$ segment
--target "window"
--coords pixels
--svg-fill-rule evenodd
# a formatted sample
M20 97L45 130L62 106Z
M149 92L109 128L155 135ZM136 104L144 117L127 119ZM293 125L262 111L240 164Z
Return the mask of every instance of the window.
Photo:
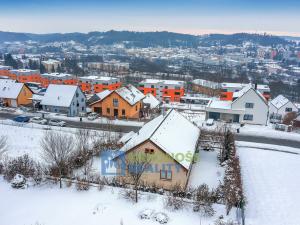
M254 103L245 103L245 108L254 108Z
M86 108L82 107L82 111L86 110L84 109Z
M253 119L253 115L251 114L245 114L244 116L244 120L252 121Z
M165 89L168 89L168 86L165 86Z
M79 95L78 91L77 93L76 91L76 97L80 96Z
M145 154L154 154L154 149L145 148Z
M138 109L138 105L136 105L136 112Z
M122 109L122 116L125 116L126 112L125 113L125 109Z
M154 85L151 85L151 88L154 88Z
M110 114L110 108L107 108L107 114Z
M286 107L285 112L292 112L292 108L287 108Z
M180 95L180 92L175 92L175 95Z
M84 102L84 98L83 99L82 97L81 102Z
M172 171L168 170L161 170L160 173L160 179L167 180L172 180Z
M180 90L180 87L179 86L175 86L175 90Z
M113 99L113 105L114 107L118 107L118 99Z

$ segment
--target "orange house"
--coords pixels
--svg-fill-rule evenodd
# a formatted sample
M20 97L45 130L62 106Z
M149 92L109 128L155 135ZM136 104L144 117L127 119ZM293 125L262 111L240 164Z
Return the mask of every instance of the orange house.
M28 86L23 83L15 83L15 81L9 80L0 80L0 101L4 106L11 107L17 107L21 105L27 105L32 103L32 95L33 93Z
M138 89L131 85L120 88L114 91L106 90L100 93L94 95L95 101L90 104L92 111L97 113L103 116L113 118L113 117L117 118L136 119L140 118L142 114L141 110L143 106L142 100L145 96Z
M79 77L78 84L82 91L86 93L97 93L101 92L105 90L115 90L121 87L121 83L119 79L114 77L96 76L86 76L82 77Z
M35 82L39 83L41 82L41 78L40 74L38 70L20 69L16 70L10 70L10 75L11 79L17 80L19 82L24 83L31 82Z
M9 66L0 66L0 76L10 77L10 71L11 67Z

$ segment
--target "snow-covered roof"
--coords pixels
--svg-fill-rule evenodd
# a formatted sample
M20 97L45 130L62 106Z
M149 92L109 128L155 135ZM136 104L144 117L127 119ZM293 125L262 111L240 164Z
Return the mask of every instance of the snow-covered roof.
M156 84L169 85L167 84L172 85L177 85L182 86L184 85L184 81L172 80L168 80L152 79L146 79L144 80L140 83L149 84Z
M208 106L209 108L224 109L231 109L231 104L233 103L229 101L213 100L212 100Z
M123 151L127 151L147 140L151 141L172 157L177 161L175 156L178 154L182 154L184 155L189 152L194 154L200 133L200 129L194 125L182 115L173 109L169 110L165 116L161 115L152 120L146 124L136 133L131 138L120 150ZM191 164L190 160L183 160L177 162L185 168L189 169Z
M135 135L135 132L131 131L128 133L127 133L121 137L121 139L117 142L120 143L125 144L127 142Z
M14 99L18 99L17 98L22 89L24 84L22 83L17 83L13 80L5 79L0 79L0 98Z
M100 100L101 100L107 97L112 91L108 90L105 90L96 94L99 99Z
M270 103L275 107L278 109L279 109L283 106L289 102L289 100L285 97L282 95L278 95L277 97L272 100L271 101Z
M245 94L247 92L253 87L251 86L253 85L249 84L248 85L241 89L240 91L236 92L233 93L233 98L238 98Z
M143 100L143 101L145 104L149 104L151 109L153 109L157 107L158 105L159 107L160 101L154 97L151 93L147 93L149 94L146 94L146 96Z
M120 88L114 91L119 95L131 105L134 105L145 97L145 95L140 91L132 85L128 85L128 86Z
M60 85L50 84L47 89L45 94L41 102L41 105L47 105L63 107L69 107L71 104L73 98L78 88L77 86L69 85Z

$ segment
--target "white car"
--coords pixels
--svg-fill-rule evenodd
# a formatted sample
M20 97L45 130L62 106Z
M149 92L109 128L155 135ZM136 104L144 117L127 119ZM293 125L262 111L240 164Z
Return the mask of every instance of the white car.
M208 126L212 126L214 123L214 119L208 119L206 122L207 127Z
M66 126L66 122L54 119L50 119L52 120L49 120L48 124L54 126L58 126L62 127Z
M47 124L47 120L40 117L34 117L30 119L30 122L44 125Z
M94 113L90 113L87 118L89 119L87 120L94 120L98 118L100 116L98 114L93 112Z

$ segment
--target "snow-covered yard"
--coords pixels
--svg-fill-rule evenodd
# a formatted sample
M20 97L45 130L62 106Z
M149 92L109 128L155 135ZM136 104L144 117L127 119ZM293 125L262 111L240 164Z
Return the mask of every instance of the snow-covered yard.
M105 187L101 192L96 187L89 190L80 192L76 190L74 186L67 188L59 189L57 185L45 184L41 186L32 187L22 190L14 189L0 177L0 185L1 189L0 196L1 201L0 206L1 217L0 224L27 225L43 224L44 225L56 225L60 224L67 225L80 225L84 224L93 225L105 224L106 225L114 225L125 224L123 225L160 224L152 219L148 220L141 220L138 216L141 211L145 209L151 209L157 212L164 212L170 217L169 225L179 225L188 224L193 225L200 224L200 217L198 213L193 212L190 205L178 211L170 211L164 207L164 196L148 193L143 194L139 202L135 204L120 197L120 188ZM225 214L225 208L221 205L213 205L217 213L214 217L201 219L202 225L206 225L213 224L218 217ZM232 211L229 218L234 219L234 211Z
M217 188L220 183L220 180L222 183L224 176L224 168L223 168L219 165L217 157L218 153L217 151L210 152L201 150L203 151L200 151L199 160L194 164L193 165L191 173L189 180L189 186L195 188L203 184L207 184L210 188Z
M244 189L247 200L246 211L246 225L260 225L264 224L277 225L296 225L300 224L299 210L300 208L300 194L299 190L300 184L300 155L296 154L280 152L277 150L296 152L300 152L300 149L289 148L282 146L266 145L256 144L257 150L254 144L245 142L241 143L238 142L238 154L240 158ZM267 150L261 150L265 148Z
M0 125L0 136L3 135L7 136L8 151L5 153L7 156L16 157L21 156L27 154L35 160L40 161L41 159L41 151L42 151L40 142L46 131L46 129L49 129L66 134L72 134L75 136L77 129L73 128L62 127L48 126L30 123L23 124L14 122L10 120L4 120L6 121L1 120ZM107 132L105 131L91 131L100 137L104 137ZM118 138L119 133L110 132L113 137L114 135Z

